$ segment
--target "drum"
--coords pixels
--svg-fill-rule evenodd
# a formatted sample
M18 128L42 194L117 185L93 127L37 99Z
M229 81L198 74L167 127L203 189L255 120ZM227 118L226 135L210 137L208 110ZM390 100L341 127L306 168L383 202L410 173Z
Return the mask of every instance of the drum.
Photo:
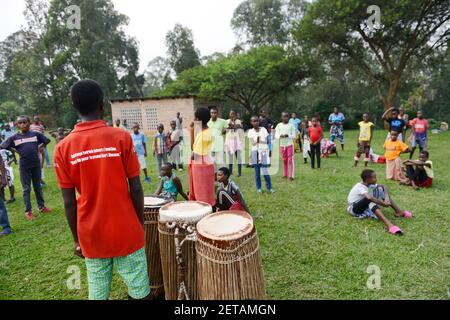
M223 211L208 216L202 219L197 225L196 258L199 277L198 282L199 300L260 300L266 298L265 287L257 233L252 218L248 213L241 211Z
M198 221L212 213L212 208L209 204L201 202L177 202L163 206L160 210L160 217L158 225L161 258L163 273L165 296L166 300L178 300L185 299L198 300L197 279L197 267L195 253L195 227Z
M145 248L148 266L148 273L151 289L151 296L153 299L164 298L164 288L161 261L158 232L158 227L159 209L164 205L173 201L154 196L148 196L144 198L144 222L145 240L146 244Z

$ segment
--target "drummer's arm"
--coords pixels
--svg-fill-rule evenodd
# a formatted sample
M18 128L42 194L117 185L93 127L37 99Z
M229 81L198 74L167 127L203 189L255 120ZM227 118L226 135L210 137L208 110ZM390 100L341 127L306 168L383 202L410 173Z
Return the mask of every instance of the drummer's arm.
M163 180L162 178L159 184L158 188L155 192L156 197L157 196L161 194L163 187Z
M142 187L139 176L135 177L128 180L129 184L130 194L137 216L142 225L144 225L144 220L143 216L144 210L144 196Z
M176 176L173 180L174 183L180 195L186 200L188 200L188 196L184 193L182 184L179 178L177 177Z

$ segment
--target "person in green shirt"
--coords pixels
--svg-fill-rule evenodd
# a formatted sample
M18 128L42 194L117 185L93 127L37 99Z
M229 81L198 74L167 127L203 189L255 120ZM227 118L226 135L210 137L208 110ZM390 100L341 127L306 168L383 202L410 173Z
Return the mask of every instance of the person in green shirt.
M228 127L228 121L224 119L218 117L218 106L213 106L209 108L210 110L211 118L208 123L208 127L212 130L213 143L212 148L212 152L211 154L214 160L215 166L220 166L224 164L224 136Z

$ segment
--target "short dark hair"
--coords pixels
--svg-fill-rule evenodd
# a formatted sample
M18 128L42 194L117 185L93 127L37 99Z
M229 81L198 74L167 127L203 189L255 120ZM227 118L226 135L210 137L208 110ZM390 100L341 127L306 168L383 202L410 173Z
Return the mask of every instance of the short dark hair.
M74 84L71 89L71 96L74 108L82 115L87 115L91 114L99 108L103 103L104 96L102 90L100 86L96 81L87 79L85 80L81 80Z
M429 152L425 150L422 150L420 153L424 155L425 155L425 156L428 160L429 156Z
M195 116L198 120L202 122L203 125L205 125L210 121L211 117L209 109L203 107L199 107L195 112Z
M364 170L363 170L361 174L361 178L363 181L367 181L367 179L369 179L375 172L374 170L370 169L366 169Z
M30 122L31 124L31 122L29 117L24 115L21 115L17 117L17 121L21 118L23 118L27 120L29 124Z
M225 167L220 168L218 171L221 171L225 176L230 177L230 172L229 168Z
M212 111L210 110L214 110L218 111L218 107L214 105L213 106L209 106L209 110Z

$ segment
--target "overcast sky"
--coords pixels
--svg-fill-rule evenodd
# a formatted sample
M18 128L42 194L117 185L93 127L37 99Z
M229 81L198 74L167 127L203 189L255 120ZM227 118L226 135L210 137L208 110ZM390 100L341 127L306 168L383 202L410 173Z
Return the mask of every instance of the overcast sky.
M166 32L174 27L176 22L193 29L195 45L200 51L202 56L211 54L215 52L226 52L235 46L236 38L230 26L233 11L242 0L113 0L116 10L126 15L131 19L127 29L127 34L134 37L138 40L141 60L141 70L145 68L148 62L156 56L164 56L166 52L165 41ZM8 35L18 30L25 22L23 17L24 5L24 0L0 0L0 41L4 40Z

